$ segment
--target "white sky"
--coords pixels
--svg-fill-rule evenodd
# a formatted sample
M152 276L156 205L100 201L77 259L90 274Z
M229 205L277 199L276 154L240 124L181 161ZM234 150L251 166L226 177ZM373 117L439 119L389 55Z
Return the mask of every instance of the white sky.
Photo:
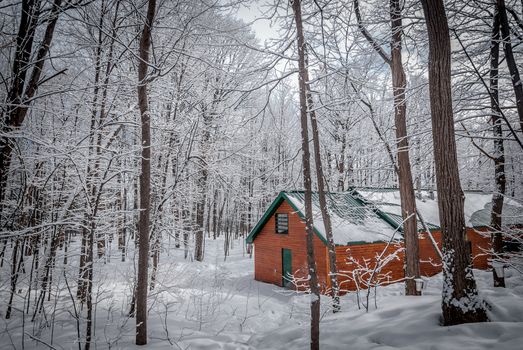
M263 42L268 39L277 38L278 34L276 28L271 25L271 20L264 18L263 12L267 10L267 8L262 2L258 1L252 1L244 5L242 4L236 15L240 19L247 23L251 23L251 26L255 33L258 38Z

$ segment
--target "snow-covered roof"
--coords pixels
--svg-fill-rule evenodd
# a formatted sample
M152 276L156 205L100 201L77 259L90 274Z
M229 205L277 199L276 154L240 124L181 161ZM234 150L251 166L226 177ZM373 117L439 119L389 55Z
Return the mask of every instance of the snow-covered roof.
M393 226L378 215L375 209L371 206L367 205L349 192L341 192L339 193L330 192L326 193L329 212L331 215L333 238L335 244L344 245L355 242L368 242L387 241L392 238L401 239L401 236ZM276 209L285 199L302 219L305 217L304 198L304 191L290 191L288 192L281 192L248 236L247 241L251 244L257 234L270 217L275 213ZM313 214L314 230L321 240L326 242L326 232L321 213L319 202L319 197L317 193L312 193L312 208Z
M395 235L398 239L402 237L370 207L366 205L353 196L348 192L337 193L331 192L326 194L327 204L330 213L334 243L339 244L346 244L349 242L371 242L388 240ZM312 206L314 227L323 237L327 237L320 209L318 193L312 193ZM304 192L287 192L287 197L291 200L294 207L302 213L305 213L304 204Z
M358 242L367 242L388 241L392 237L396 239L402 238L398 231L402 230L402 222L399 189L390 189L364 188L345 192L327 192L327 205L331 218L334 244L343 245ZM489 226L492 195L480 192L465 191L465 224L470 227ZM280 193L251 232L247 238L247 243L252 243L254 239L261 229L283 201L287 201L303 220L305 216L304 199L304 191L290 191ZM423 190L420 197L416 198L417 209L430 229L438 229L440 224L436 191ZM502 219L502 225L511 226L523 224L523 204L512 198L505 197ZM315 233L323 242L327 242L325 229L321 213L318 193L312 192L312 205L314 228ZM425 231L423 224L418 219L418 231Z
M468 227L489 226L491 209L492 194L475 191L464 191L465 197L464 210L465 218L465 222ZM386 214L401 215L400 198L399 189L394 189L365 188L356 190L364 199L370 202ZM417 209L426 222L436 226L440 225L437 197L437 191L421 190L421 196L417 195L416 202ZM518 225L523 223L523 205L514 199L509 197L505 196L503 209L502 222L504 226Z

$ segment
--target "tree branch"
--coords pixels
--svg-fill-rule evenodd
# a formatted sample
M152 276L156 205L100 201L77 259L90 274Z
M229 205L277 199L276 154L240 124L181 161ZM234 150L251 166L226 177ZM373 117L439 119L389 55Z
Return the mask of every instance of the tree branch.
M353 0L354 8L358 24L358 27L360 31L373 48L382 58L389 66L393 63L391 58L376 41L367 30L364 26L362 21L361 14L359 8L359 0Z

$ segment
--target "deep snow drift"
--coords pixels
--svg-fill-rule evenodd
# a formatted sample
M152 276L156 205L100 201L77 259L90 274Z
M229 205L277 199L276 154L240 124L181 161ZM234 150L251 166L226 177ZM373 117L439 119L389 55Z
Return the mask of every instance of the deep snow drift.
M243 251L243 244L237 241L227 260L223 260L223 240L215 241L208 239L204 263L183 260L183 250L171 248L162 253L160 269L156 288L150 292L149 343L146 347L134 346L134 319L128 317L133 271L132 254L124 264L117 255L105 264L100 262L96 264L94 292L95 306L95 340L92 349L260 349L304 349L308 347L309 327L309 297L253 280L253 263ZM490 272L474 270L480 292L489 306L490 323L440 327L441 274L430 279L422 297L404 297L402 284L378 288L376 298L372 293L368 313L363 308L359 309L355 293L342 297L342 312L335 315L329 312L329 298L322 298L321 349L508 349L520 349L523 342L523 276L513 270L507 270L507 288L492 288ZM5 265L1 270L0 297L0 349L47 349L79 349L75 307L64 280L66 275L73 294L77 270L72 266L56 268L51 298L45 305L45 312L39 315L31 322L32 313L22 318L22 310L27 293L27 277L23 276L15 299L16 307L10 320L5 319L6 302L8 298L8 270ZM80 336L84 337L85 319L80 319Z

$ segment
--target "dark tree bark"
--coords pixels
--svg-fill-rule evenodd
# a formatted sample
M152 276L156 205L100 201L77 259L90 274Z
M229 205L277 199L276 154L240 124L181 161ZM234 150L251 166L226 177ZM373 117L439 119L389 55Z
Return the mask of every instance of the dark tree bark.
M497 0L497 10L499 19L501 34L501 39L503 46L505 57L510 74L516 99L516 106L519 117L521 130L523 131L523 83L521 80L518 68L514 57L510 35L510 28L505 5L505 0Z
M406 78L402 62L402 54L401 50L402 40L402 18L400 0L390 0L390 12L392 28L391 57L391 68L393 89L396 133L398 168L398 177L401 203L405 245L405 259L406 295L420 295L421 293L416 290L416 284L414 279L420 277L419 258L419 248L417 232L416 204L409 155L409 148L407 132L406 115L406 100L405 96L406 82Z
M453 325L463 323L488 321L483 302L479 299L471 263L471 259L467 246L464 213L464 195L460 184L455 137L451 90L451 56L449 30L443 0L423 0L422 4L427 26L429 42L429 85L435 166L439 213L443 244L443 282L442 309L444 325Z
M95 228L96 226L94 218L96 214L96 212L90 219L91 224L89 229L87 230L89 233L87 241L87 248L86 261L87 268L86 275L84 283L86 304L87 311L86 330L86 340L84 349L89 350L91 345L92 336L93 314L92 292L93 278L93 270L92 266L93 264Z
M147 80L147 76L151 39L151 32L155 14L156 0L149 0L146 17L140 40L139 49L138 82L138 101L141 118L141 145L142 149L140 183L140 210L138 227L139 243L138 271L136 291L136 345L147 345L147 297L149 241L150 190L151 174L150 168L151 156L151 144L150 115L148 103Z
M198 173L198 178L197 182L199 191L198 198L196 205L196 221L195 244L194 259L197 261L203 261L204 257L204 235L205 213L205 206L207 202L208 171L207 156L210 139L210 118L204 111L204 126L202 138L200 145L202 152L199 163L200 169Z
M491 121L493 126L494 146L494 153L493 157L494 165L495 190L492 200L492 207L490 224L494 232L491 235L493 254L493 259L498 259L502 257L503 251L503 245L501 228L502 222L502 213L506 188L505 164L504 147L502 125L502 118L500 117L499 98L498 84L499 66L499 58L500 18L499 9L496 9L493 20L491 43L490 77ZM498 276L495 266L492 267L494 287L505 287L504 276Z
M311 325L310 329L311 333L310 346L311 350L319 350L319 344L320 299L319 285L318 281L314 248L313 243L313 235L312 190L309 142L307 114L307 98L306 94L307 88L306 46L305 46L302 23L301 8L300 0L291 0L291 4L293 9L297 35L297 40L299 75L300 118L301 122L302 150L302 158L305 204L305 214L307 253L307 259L309 274L309 286L313 297L311 300Z
M7 309L5 315L5 319L10 319L12 311L12 306L13 298L15 294L18 277L17 266L18 253L19 251L20 239L16 238L15 243L12 253L11 275L10 278L10 294ZM23 252L20 252L20 255L23 255Z
M420 277L419 258L419 245L417 234L416 204L409 153L408 137L406 119L406 100L405 96L406 82L406 77L402 61L402 14L400 0L390 0L391 38L391 53L390 58L365 28L362 23L358 0L354 0L354 7L360 30L365 37L376 51L389 66L392 74L392 82L394 102L395 131L396 135L397 163L395 169L398 177L405 244L405 295L421 295L416 289L415 279Z
M97 180L98 168L100 164L99 159L101 148L101 138L95 139L97 128L98 103L100 86L101 72L102 65L101 60L103 40L103 27L106 10L105 2L102 2L98 27L99 27L98 34L94 65L95 69L93 94L91 102L91 110L90 133L89 141L86 185L87 191L87 199L90 203L89 207L92 208L92 212L85 212L84 217L84 224L82 230L82 242L80 259L79 264L79 274L77 288L77 297L83 303L87 301L88 295L87 290L89 285L88 280L89 271L92 267L92 259L90 254L94 240L91 236L95 234L96 230L96 225L94 212L98 209L95 204L95 199L97 191ZM90 332L87 332L86 339L90 339ZM90 347L90 342L86 341L86 348Z
M128 207L127 200L127 183L124 183L124 185L121 202L122 200L122 209L120 209L124 212L123 216L122 225L120 229L120 233L121 235L119 238L118 246L121 251L121 262L125 262L126 253L127 231L127 213Z
M338 275L336 263L336 253L334 241L332 233L332 226L326 198L325 189L326 189L322 164L319 136L316 114L314 110L314 105L311 90L309 83L308 66L308 61L307 56L304 57L305 67L303 74L304 85L306 90L307 106L311 121L314 152L315 166L317 178L318 193L323 222L325 227L327 241L329 264L329 277L331 284L333 303L333 313L340 311Z
M331 284L331 292L333 300L333 313L340 311L338 275L336 263L336 254L335 245L332 233L332 226L326 198L323 168L322 166L318 127L317 122L316 115L313 108L313 101L311 91L308 82L309 81L307 65L306 64L305 73L305 78L307 91L308 109L309 107L313 136L313 141L318 191L320 206L321 211L326 233L329 263L329 277Z
M61 5L62 0L54 0L53 5L48 17L46 29L41 42L36 53L35 62L30 62L34 38L40 14L40 0L24 0L22 4L20 24L17 36L17 41L15 56L12 71L12 83L8 93L6 104L9 108L0 116L3 122L0 140L0 203L5 199L5 193L13 146L7 135L21 126L29 109L28 101L33 98L40 84L40 78L53 37L59 15L62 10ZM33 68L30 77L26 78L31 65Z

